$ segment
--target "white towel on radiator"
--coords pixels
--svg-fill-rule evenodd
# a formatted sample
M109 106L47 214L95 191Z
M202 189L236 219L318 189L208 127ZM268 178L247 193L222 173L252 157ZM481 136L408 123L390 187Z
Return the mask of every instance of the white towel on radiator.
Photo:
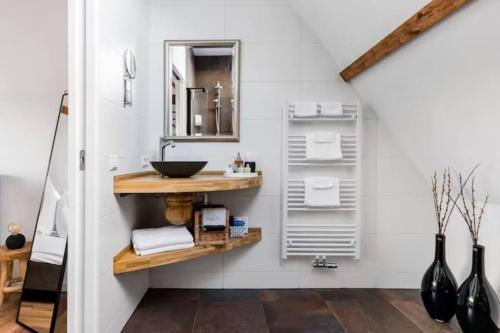
M295 102L295 107L294 116L297 117L307 117L316 116L318 115L317 110L317 103L311 102L297 102L296 104Z
M304 205L311 207L325 207L340 206L340 190L339 181L337 178L321 177L304 178L305 190Z
M58 237L44 234L37 232L34 238L30 260L37 262L54 264L57 265L62 265L66 247L66 243L67 241L66 237Z
M342 103L340 102L321 102L319 103L318 103L320 107L320 113L321 115L332 116L338 116L343 115L342 107Z
M181 244L189 244L193 243L193 238L191 234L185 226L167 226L158 228L137 229L132 231L132 242L135 252L144 252L152 250L161 249L177 246ZM159 252L169 251L167 249Z
M311 132L305 134L306 140L306 160L337 160L343 158L341 147L341 135L337 133L329 132Z

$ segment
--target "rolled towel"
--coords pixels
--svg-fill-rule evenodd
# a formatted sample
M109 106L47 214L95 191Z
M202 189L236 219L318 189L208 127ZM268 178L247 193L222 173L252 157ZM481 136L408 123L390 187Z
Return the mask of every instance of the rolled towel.
M340 102L321 102L319 103L320 109L320 113L321 115L334 116L339 116L343 114L342 107L342 103Z
M158 253L172 251L185 249L194 247L195 246L194 242L186 242L188 243L183 243L179 244L166 246L150 249L142 250L138 250L134 248L136 254L140 256L144 256L156 254Z
M136 251L144 251L178 245L181 244L189 244L193 242L193 238L191 234L185 226L166 226L164 227L157 228L137 229L132 231L132 240L133 246Z
M296 104L295 102L295 107L294 116L297 117L307 117L316 116L318 115L317 110L317 103L311 102L297 102Z

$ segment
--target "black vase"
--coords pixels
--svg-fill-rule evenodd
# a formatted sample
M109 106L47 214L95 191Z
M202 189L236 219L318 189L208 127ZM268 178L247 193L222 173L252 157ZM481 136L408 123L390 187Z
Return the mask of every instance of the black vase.
M430 317L437 321L444 322L448 322L455 315L457 300L457 283L453 274L446 263L445 250L445 236L441 234L436 234L435 251L435 259L422 278L421 287L421 296L425 307Z
M498 309L499 303L497 295L485 276L484 267L484 247L479 245L473 245L472 268L471 273L458 290L457 317L460 326L464 333L483 333L498 332L496 325L491 316L492 308Z
M25 244L25 239L24 235L20 234L13 234L9 236L8 236L6 240L6 247L11 250L18 249L22 248Z

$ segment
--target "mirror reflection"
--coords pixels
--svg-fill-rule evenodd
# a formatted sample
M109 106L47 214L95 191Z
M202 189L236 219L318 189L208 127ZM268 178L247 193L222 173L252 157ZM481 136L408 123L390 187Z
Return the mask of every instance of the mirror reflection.
M171 42L165 41L165 79L165 135L180 140L239 141L239 114L238 110L239 82L239 41L205 41L201 42L179 41Z
M48 170L33 241L31 255L29 260L20 303L17 322L37 332L66 332L66 320L64 315L66 307L65 296L61 297L61 291L65 269L68 228L68 176L67 172L68 156L68 123L67 108L64 104L67 94L63 95L50 157Z

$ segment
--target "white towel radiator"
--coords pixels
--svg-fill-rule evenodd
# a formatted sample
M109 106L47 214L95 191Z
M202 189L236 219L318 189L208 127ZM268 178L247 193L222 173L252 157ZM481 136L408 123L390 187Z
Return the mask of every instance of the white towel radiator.
M317 116L294 118L294 104L285 105L283 119L282 164L282 260L292 256L333 257L350 257L356 259L360 259L361 205L361 108L359 103L343 104L343 114L336 116L327 116L321 115L319 106ZM319 175L340 178L340 206L334 207L308 207L304 205L305 188L304 183L304 178ZM305 133L312 131L328 131L341 133L341 147L343 158L338 160L326 161L306 161L306 146Z

